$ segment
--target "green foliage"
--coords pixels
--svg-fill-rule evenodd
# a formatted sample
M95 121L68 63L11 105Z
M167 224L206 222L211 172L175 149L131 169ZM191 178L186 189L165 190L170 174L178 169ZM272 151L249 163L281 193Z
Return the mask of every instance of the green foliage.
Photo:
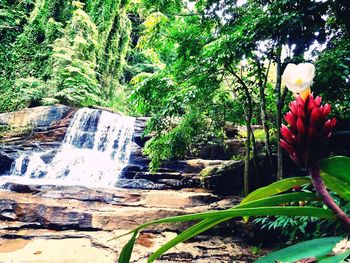
M345 252L341 253L335 255L331 253L333 248L340 242L342 241L342 237L331 237L327 238L323 238L302 242L284 249L278 251L270 254L254 262L257 263L268 263L276 261L276 259L281 262L293 262L304 259L310 258L314 258L319 262L338 263L345 259L350 254L350 250L346 250Z
M242 204L254 201L259 199L264 198L275 195L288 190L295 186L299 186L305 184L311 183L311 182L310 178L306 177L295 177L291 178L285 179L271 184L265 187L260 188L251 193L247 196L241 201Z
M128 242L124 248L123 249L119 257L118 262L119 263L129 263L130 261L132 251L137 237L138 232L135 232L132 237Z
M205 120L201 114L197 112L196 113L192 113L188 115L174 128L169 131L170 132L159 134L161 135L156 136L147 142L143 151L147 155L151 158L150 169L154 171L156 169L161 165L161 162L168 159L184 157L192 148L192 150L196 147L194 146L198 141L198 134L203 134L203 132L207 127Z
M5 99L5 103L1 104L0 111L13 110L29 106L52 104L59 102L71 105L82 106L94 104L114 105L125 109L126 99L116 100L116 91L126 91L119 87L128 48L130 29L130 22L126 14L127 1L100 1L88 0L83 2L60 0L27 0L23 1L15 0L2 2L0 10L1 23L0 28L0 58L3 62L0 66L0 93ZM22 85L23 79L31 80L35 79L41 85L28 85L30 91L23 90L30 98L24 98L17 91L26 87ZM42 86L46 86L46 90L43 92ZM116 105L116 101L125 105ZM35 86L39 89L34 92Z
M166 133L173 128L168 120L176 117L185 119L191 111L203 112L203 117L214 122L217 127L215 133L220 134L219 124L230 122L240 124L244 123L248 108L248 97L251 97L252 123L261 123L260 114L259 80L258 64L265 73L268 60L275 61L282 45L291 49L281 69L290 61L301 61L305 51L315 42L324 43L327 35L326 14L330 14L331 6L323 2L306 2L298 0L288 1L249 1L241 6L237 6L236 1L199 1L190 7L183 1L163 1L152 1L144 0L137 3L133 13L136 17L133 23L137 29L133 40L137 49L128 60L134 64L132 57L136 56L134 72L130 73L132 94L131 101L137 113L149 115L157 120L157 126L148 126L159 134ZM268 122L274 125L274 116L276 112L275 76L271 78L270 73L264 90L265 94ZM141 58L140 54L149 50L156 53L160 63L146 58ZM246 84L248 90L244 91L238 77ZM272 65L272 72L276 75L275 65ZM339 103L339 107L345 107L345 103ZM239 63L243 60L247 63L243 65ZM159 140L163 140L163 136L158 136ZM155 152L160 148L153 147ZM140 63L139 57L145 63ZM154 153L155 158L160 154ZM162 159L166 159L165 152ZM213 138L214 142L219 138Z
M18 108L23 108L31 106L36 106L41 104L41 100L45 96L47 92L47 88L44 82L36 78L30 77L28 78L21 78L17 79L13 85L12 89L5 92L4 94L4 98L1 105L2 109L10 110L15 110Z
M332 15L328 17L327 23L330 31L330 38L324 50L318 51L318 57L316 61L316 69L317 67L314 89L317 93L323 95L331 103L333 107L332 109L333 113L340 117L348 118L350 115L349 107L350 81L350 54L349 31L344 30L344 20L338 18L338 8L346 11L346 7L341 7L341 1L335 1L337 4L332 4L330 11Z
M342 156L336 156L329 158L323 159L320 164L321 173L320 171L321 176L325 183L327 187L336 192L343 198L350 201L350 158Z
M89 17L82 9L78 8L73 12L71 21L67 25L64 31L62 38L56 39L53 44L52 65L52 74L53 78L50 82L50 88L54 91L55 97L65 104L72 105L79 105L86 106L95 104L99 104L101 95L100 86L95 74L96 62L96 55L99 50L98 41L97 43L98 33L97 28L92 22Z
M104 1L98 0L96 1L88 1L87 6L87 12L91 17L92 21L96 24L99 32L98 41L100 48L97 57L97 63L98 65L97 70L100 83L104 91L104 96L107 98L111 98L120 84L120 80L122 77L123 69L126 63L125 58L127 54L129 42L129 37L131 29L131 24L126 14L127 2L129 1L112 0Z
M282 236L287 238L290 242L294 242L298 240L307 240L319 237L320 233L320 227L324 230L323 225L325 224L321 224L317 218L309 217L295 217L279 216L275 218L267 217L260 218L256 218L253 222L259 225L261 225L261 229L277 230ZM327 223L325 220L321 223Z
M283 242L286 238L288 243L294 243L298 241L308 240L328 236L332 236L336 234L338 235L344 232L341 226L338 222L331 222L311 217L295 217L278 216L274 217L266 217L258 218L254 219L254 223L256 223L261 226L262 229L274 229L280 232ZM350 210L350 206L349 202L345 201L339 197L339 195L334 192L330 192L333 199L340 208L347 214ZM305 205L315 207L319 207L323 204L317 201L302 204ZM304 186L301 190L309 191Z

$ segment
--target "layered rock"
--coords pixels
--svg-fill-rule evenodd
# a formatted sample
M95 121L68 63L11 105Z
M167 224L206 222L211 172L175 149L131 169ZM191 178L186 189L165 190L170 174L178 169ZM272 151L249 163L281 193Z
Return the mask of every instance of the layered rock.
M8 128L0 134L0 174L7 174L11 168L12 162L21 155L21 153L28 151L42 151L48 149L53 149L52 155L58 147L59 147L65 135L67 129L73 116L77 109L61 105L54 106L45 106L26 109L20 111L0 114L0 125Z
M240 201L235 197L227 197L223 199L210 193L198 192L193 189L185 191L157 191L114 189L91 189L82 187L35 186L28 185L6 184L7 191L0 191L0 258L6 262L20 262L25 258L29 262L116 262L118 255L130 236L118 239L114 238L147 221L165 217L231 207ZM260 231L249 229L235 220L227 224L178 246L166 253L159 262L233 262L249 262L254 258L240 236L248 231L248 236L255 235ZM148 255L167 241L176 236L178 232L191 225L190 223L176 224L154 225L141 232L136 244L131 262L145 262Z

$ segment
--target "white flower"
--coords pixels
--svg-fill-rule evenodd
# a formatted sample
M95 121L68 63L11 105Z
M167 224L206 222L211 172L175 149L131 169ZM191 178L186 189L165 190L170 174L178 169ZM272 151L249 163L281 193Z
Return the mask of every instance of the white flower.
M305 90L306 90L312 85L314 76L315 76L315 68L313 64L309 63L301 63L297 65L295 64L289 63L283 73L282 78L284 82L288 89L294 93L300 93Z

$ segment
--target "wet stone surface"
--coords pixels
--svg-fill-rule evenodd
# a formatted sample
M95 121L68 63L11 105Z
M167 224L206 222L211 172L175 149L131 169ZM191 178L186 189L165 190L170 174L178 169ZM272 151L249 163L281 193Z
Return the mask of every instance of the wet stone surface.
M86 187L50 186L7 184L7 190L0 190L0 259L4 262L22 262L23 258L30 262L115 262L123 246L127 241L129 237L125 237L115 240L113 238L147 221L164 217L204 211L215 209L225 209L241 201L236 197L230 197L222 198L206 192L190 189L178 191L168 190L92 189ZM242 238L244 230L258 233L257 229L251 230L236 221L232 221L204 234L178 245L163 256L158 262L233 262L251 262L256 256L252 255L250 247ZM150 253L191 225L190 223L176 224L156 225L141 232L136 244L131 262L145 262Z

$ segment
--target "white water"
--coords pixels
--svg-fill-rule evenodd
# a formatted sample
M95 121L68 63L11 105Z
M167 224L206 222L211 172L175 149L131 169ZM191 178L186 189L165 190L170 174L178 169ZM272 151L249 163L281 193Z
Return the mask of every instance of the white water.
M69 185L78 185L98 187L114 187L124 167L128 164L131 150L131 145L134 128L135 119L131 117L122 116L108 112L85 108L78 110L73 118L67 132L61 147L53 158L51 162L45 161L45 156L48 156L52 150L45 152L34 152L21 156L16 160L11 172L11 176L1 176L1 180L12 181L23 183L48 184Z

